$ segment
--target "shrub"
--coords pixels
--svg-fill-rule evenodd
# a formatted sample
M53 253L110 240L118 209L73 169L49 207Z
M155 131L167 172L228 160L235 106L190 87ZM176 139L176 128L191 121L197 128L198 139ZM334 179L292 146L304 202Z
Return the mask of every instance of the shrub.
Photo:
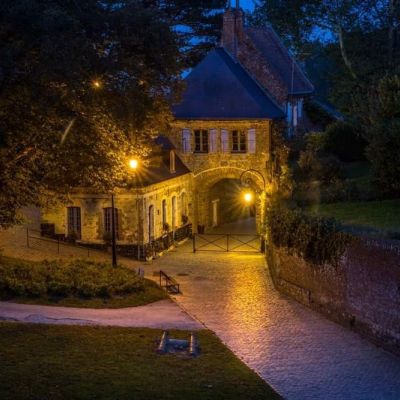
M348 245L353 240L351 236L341 231L341 226L336 220L311 216L308 215L299 210L291 210L284 208L274 208L268 212L268 222L272 243L277 247L285 248L308 261L316 265L327 264L325 263L336 265L343 254Z
M4 298L17 296L25 297L55 296L59 297L78 296L89 297L110 297L114 295L124 295L144 291L144 280L133 271L123 267L113 267L109 264L82 260L77 260L69 262L51 261L45 261L41 263L30 263L15 259L11 259L3 257L0 261L0 296Z
M327 127L326 132L326 139L324 148L326 152L331 153L337 157L342 161L346 162L359 161L365 160L365 150L367 143L359 131L351 124L344 122L335 122Z

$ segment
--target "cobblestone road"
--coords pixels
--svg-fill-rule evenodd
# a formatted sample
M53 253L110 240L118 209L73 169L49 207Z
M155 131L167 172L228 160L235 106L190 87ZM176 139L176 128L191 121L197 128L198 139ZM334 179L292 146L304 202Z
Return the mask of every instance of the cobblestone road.
M147 277L161 268L173 276L180 282L184 294L175 298L192 316L202 321L211 329L243 360L288 399L359 400L400 400L400 359L378 348L351 332L327 320L318 314L279 294L274 288L265 265L264 257L258 254L200 253L192 254L192 243L188 242L145 267ZM18 230L0 234L0 245L8 255L34 259L55 258L54 246L32 249L26 249L24 235ZM126 264L137 268L138 262L121 259ZM244 226L236 226L238 231L243 231ZM99 253L99 258L110 257ZM232 232L233 227L226 227L227 231Z
M376 347L353 333L279 294L274 288L265 265L264 257L258 254L192 253L190 241L145 268L149 270L161 268L174 276L181 284L183 295L176 297L177 301L191 314L202 321L211 329L243 360L288 399L348 399L355 400L400 399L400 359Z

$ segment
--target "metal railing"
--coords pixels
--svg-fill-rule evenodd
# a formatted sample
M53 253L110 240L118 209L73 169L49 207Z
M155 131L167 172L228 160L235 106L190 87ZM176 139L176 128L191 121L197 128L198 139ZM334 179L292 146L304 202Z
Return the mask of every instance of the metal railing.
M164 271L160 270L159 275L160 282L160 286L161 288L165 288L167 292L177 294L181 293L180 290L180 285L176 280L165 273Z
M265 246L264 240L260 235L238 234L197 234L193 234L193 252L201 251L218 252L240 252L245 253L264 252Z
M26 241L27 247L39 250L52 251L56 252L58 255L73 256L92 257L95 255L101 255L103 256L107 254L106 251L99 249L95 249L88 247L80 245L71 241L66 240L64 236L56 237L44 237L40 231L27 228L26 231ZM45 243L45 248L41 245Z

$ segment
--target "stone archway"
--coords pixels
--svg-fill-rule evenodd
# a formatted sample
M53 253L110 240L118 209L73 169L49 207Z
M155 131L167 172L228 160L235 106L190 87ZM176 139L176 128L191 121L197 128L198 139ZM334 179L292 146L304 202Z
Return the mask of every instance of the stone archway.
M226 166L228 167L220 167L206 170L194 175L194 209L193 228L196 233L198 226L204 226L206 230L212 227L215 223L214 214L216 205L212 202L218 199L215 195L213 199L213 190L220 181L228 181L235 182L238 188L240 185L240 180L242 173L247 169ZM254 179L251 177L253 187L255 194L255 214L257 230L258 233L263 233L264 227L265 203L265 196L263 184L260 179L255 174ZM222 204L217 205L221 208Z

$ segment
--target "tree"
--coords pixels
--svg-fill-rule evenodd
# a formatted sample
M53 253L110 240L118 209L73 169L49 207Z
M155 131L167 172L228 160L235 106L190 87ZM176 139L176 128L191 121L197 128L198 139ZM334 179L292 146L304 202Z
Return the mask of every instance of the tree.
M126 158L133 154L144 157L149 151L149 138L168 124L170 96L178 90L183 63L179 49L181 43L179 37L169 24L162 8L146 6L146 2L81 0L4 0L0 4L0 226L5 227L18 221L18 208L31 204L41 205L56 194L63 197L75 186L91 186L103 191L127 184Z
M388 73L396 73L400 64L400 0L342 0L338 1L322 0L301 1L273 0L261 0L251 20L253 24L261 26L268 22L272 24L288 45L301 59L305 59L306 69L316 86L316 93L324 99L328 100L344 113L357 119L364 118L359 113L364 108L365 94L371 86Z
M383 195L396 196L400 196L400 165L399 161L400 147L400 75L389 76L389 75L380 80L376 87L370 90L369 97L369 122L367 133L369 144L367 148L367 156L372 165L375 183Z

